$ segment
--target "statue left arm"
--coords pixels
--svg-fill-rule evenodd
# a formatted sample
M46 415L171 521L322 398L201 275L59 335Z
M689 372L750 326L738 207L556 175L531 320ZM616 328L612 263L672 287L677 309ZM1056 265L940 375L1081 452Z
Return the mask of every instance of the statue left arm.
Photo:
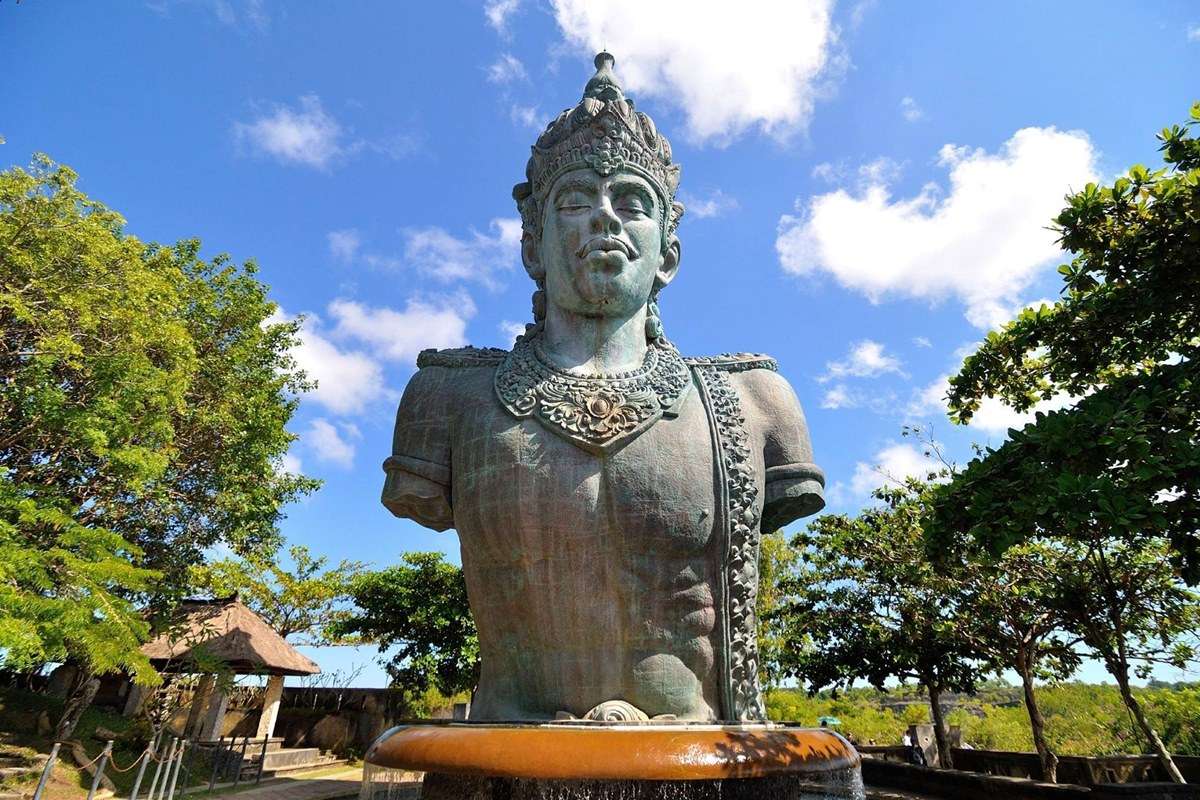
M745 410L750 427L762 432L766 473L764 503L761 526L763 532L776 531L794 520L819 512L824 506L824 473L814 462L807 424L799 402L790 384L774 370L753 369L739 375L743 396L747 399Z

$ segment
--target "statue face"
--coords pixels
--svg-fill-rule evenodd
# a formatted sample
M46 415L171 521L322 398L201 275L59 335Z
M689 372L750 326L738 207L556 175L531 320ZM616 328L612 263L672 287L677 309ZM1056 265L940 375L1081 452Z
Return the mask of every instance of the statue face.
M541 242L528 240L522 254L533 277L545 277L548 301L561 309L586 316L629 317L646 304L654 287L663 287L674 277L679 261L679 242L673 235L663 248L661 200L648 182L639 176L624 171L604 177L589 169L578 169L562 175L551 188L544 213Z

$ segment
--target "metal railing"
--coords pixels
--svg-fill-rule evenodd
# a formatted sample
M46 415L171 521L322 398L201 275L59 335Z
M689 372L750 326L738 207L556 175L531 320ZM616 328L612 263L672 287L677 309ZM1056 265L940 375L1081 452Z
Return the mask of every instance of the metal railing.
M251 759L255 748L259 751L252 781L257 785L262 781L270 737L264 736L260 742L248 735L241 738L239 748L238 737L221 737L215 742L202 742L179 737L164 737L160 731L133 763L122 769L113 759L113 740L106 741L101 753L78 769L86 770L95 764L87 800L94 800L110 766L114 772L123 773L138 768L127 800L176 800L186 791L190 794L202 793L208 795L218 788L236 788L244 782L249 784L250 778L245 775L249 750ZM55 742L43 769L32 800L42 800L60 752L63 742ZM211 758L211 769L207 787L191 787L197 754L204 750ZM149 784L144 795L142 790L149 773Z

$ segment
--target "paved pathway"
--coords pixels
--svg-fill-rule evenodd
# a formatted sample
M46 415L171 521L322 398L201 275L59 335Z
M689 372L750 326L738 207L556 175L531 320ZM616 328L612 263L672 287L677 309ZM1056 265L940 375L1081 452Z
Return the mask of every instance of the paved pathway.
M362 768L354 768L340 772L307 778L300 776L278 778L253 789L223 794L216 794L204 800L333 800L337 798L357 798L362 780Z

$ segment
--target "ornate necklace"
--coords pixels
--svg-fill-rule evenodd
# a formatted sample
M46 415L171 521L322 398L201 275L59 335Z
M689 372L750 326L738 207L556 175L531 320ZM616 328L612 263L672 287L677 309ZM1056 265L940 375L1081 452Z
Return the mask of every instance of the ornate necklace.
M544 354L539 339L521 337L496 371L494 387L501 404L516 418L532 417L545 427L583 449L598 454L615 451L662 417L674 417L692 382L690 371L678 351L668 344L651 344L640 368L625 372L581 375L555 367Z

